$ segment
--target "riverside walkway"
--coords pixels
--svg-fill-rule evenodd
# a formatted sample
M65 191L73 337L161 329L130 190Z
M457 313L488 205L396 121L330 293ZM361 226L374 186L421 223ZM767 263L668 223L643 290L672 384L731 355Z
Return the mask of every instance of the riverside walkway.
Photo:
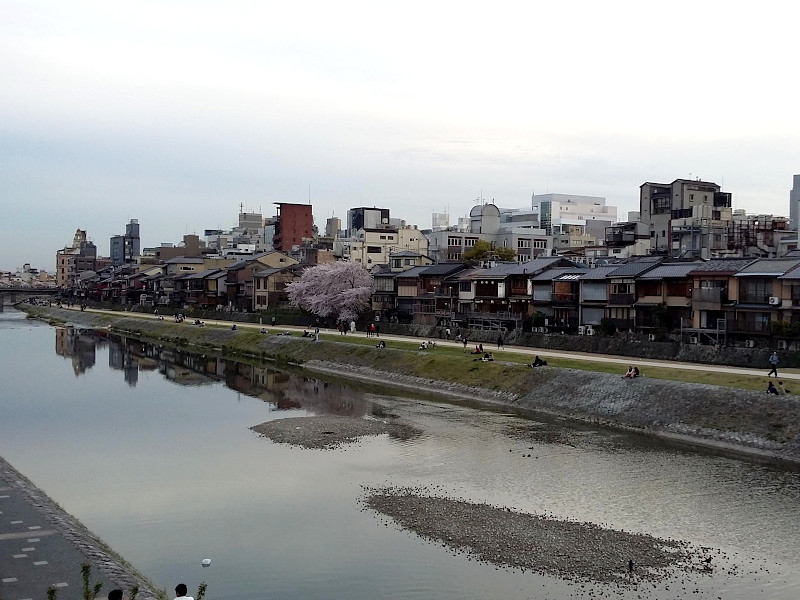
M558 358L580 361L620 365L620 374L624 373L628 365L635 364L640 368L647 367L655 367L679 370L722 373L760 377L766 377L770 367L759 369L725 366L721 365L639 358L602 354L574 352L505 344L504 349L498 350L492 343L485 343L484 348L500 357L504 352L533 357L537 355L545 359ZM272 326L249 323L235 322L238 328L260 330L263 326L270 334L285 331L299 332L313 330L308 327L281 325ZM148 319L159 319L157 315L134 312L126 312L87 308L86 311L118 316L125 316ZM366 337L366 332L358 331L354 334L348 332L344 337L334 330L320 328L320 336L332 340L341 339L346 342L349 336ZM416 343L425 339L418 336L405 336L393 334L381 334L380 339L387 341L409 342ZM779 367L780 380L800 380L800 369L783 369ZM233 321L208 319L203 322L207 325L225 327L231 327ZM462 347L461 342L436 338L437 345L458 348ZM184 320L183 325L191 327L192 323ZM79 312L80 308L72 307L71 309ZM171 315L163 319L172 319Z
M151 600L157 597L142 577L134 573L106 548L103 543L9 464L0 456L0 597L4 600L42 600L47 597L47 590L53 586L58 598L81 598L83 582L81 568L84 563L92 565L91 584L100 581L103 585L100 597L104 598L111 589L122 588L126 595L134 584L141 588L138 598Z

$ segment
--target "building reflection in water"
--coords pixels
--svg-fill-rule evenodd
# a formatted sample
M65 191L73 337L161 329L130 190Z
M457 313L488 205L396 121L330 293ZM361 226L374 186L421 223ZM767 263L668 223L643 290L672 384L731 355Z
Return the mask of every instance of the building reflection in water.
M97 338L94 331L67 327L57 327L55 331L55 351L57 355L71 360L74 373L77 377L95 365Z
M367 412L367 403L363 394L343 385L287 373L270 366L248 364L220 357L199 354L99 331L70 328L56 328L56 353L72 359L76 376L82 373L95 364L96 346L107 347L109 368L121 371L125 380L131 388L137 385L140 371L159 371L165 379L177 385L189 387L221 383L238 392L274 405L276 410L292 410L303 409L315 414L362 416Z

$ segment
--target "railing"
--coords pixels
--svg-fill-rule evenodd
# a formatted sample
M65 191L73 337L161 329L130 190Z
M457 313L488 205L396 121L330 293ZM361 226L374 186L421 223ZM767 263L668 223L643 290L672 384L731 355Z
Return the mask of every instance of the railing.
M551 301L555 304L565 305L563 304L576 305L578 298L578 294L570 293L554 293L551 297Z
M720 288L696 288L692 290L692 300L698 302L703 302L719 304L719 303L727 301L727 293L723 295L723 290Z
M765 323L745 322L737 322L729 329L729 333L754 333L765 334L770 332L770 326L769 322Z
M611 320L615 325L618 330L627 330L635 328L636 322L632 319L626 319L612 318Z
M636 302L636 298L635 294L630 293L620 294L615 294L613 293L609 295L609 305L615 305L632 306Z
M739 301L742 303L763 304L768 305L769 303L770 294L754 293L749 293L745 291L740 290Z

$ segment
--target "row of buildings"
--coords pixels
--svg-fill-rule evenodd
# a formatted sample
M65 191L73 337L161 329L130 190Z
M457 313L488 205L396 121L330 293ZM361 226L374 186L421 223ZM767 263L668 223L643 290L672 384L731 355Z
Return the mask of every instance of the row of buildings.
M782 258L723 258L708 260L654 256L641 257L590 267L563 257L539 257L526 262L487 263L475 267L463 262L433 263L429 258L406 250L391 255L389 264L374 269L371 320L478 330L505 331L532 328L543 333L594 334L597 330L628 331L658 337L681 334L687 342L753 343L761 337L782 336L788 339L800 333L800 252L795 251ZM243 258L177 257L143 269L110 267L91 278L84 278L75 292L80 297L114 302L212 310L268 311L287 304L286 285L300 278L304 265L289 255L275 250Z

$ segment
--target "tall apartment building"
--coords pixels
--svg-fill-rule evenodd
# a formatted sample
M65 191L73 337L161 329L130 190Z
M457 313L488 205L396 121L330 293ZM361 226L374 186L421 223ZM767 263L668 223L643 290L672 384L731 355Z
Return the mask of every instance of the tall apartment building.
M77 229L71 246L58 250L56 254L56 285L60 287L74 287L79 274L85 271L95 270L97 255L97 250L95 244L87 239L86 231Z
M278 213L273 240L274 249L281 251L290 251L295 246L300 246L304 239L311 239L313 235L313 223L312 206L308 204L301 204L276 202Z
M790 227L800 232L800 222L798 222L798 218L800 218L800 174L795 174L793 177L793 187L790 191Z
M134 263L141 254L139 226L137 219L131 219L126 226L126 230L124 235L115 235L110 238L110 251L109 255L113 266L117 267L126 264Z
M697 180L677 179L670 183L660 183L646 182L640 186L640 221L647 224L650 232L652 250L673 256L709 258L729 254L728 234L732 221L732 195L722 191L716 183Z

